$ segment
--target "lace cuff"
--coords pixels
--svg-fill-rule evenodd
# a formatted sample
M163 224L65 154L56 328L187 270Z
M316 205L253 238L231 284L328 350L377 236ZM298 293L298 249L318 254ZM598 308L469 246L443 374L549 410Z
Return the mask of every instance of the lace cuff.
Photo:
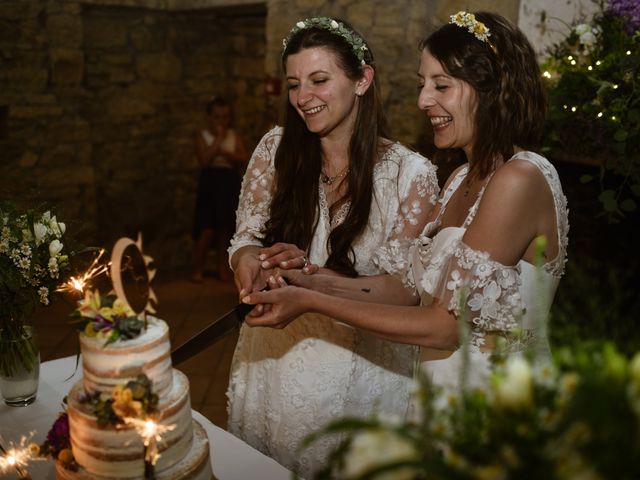
M505 266L491 259L488 253L472 249L458 238L454 238L436 254L432 255L433 248L428 249L422 259L426 268L421 279L421 288L458 317L467 316L471 327L471 343L481 348L485 342L485 337L488 333L503 335L521 327L521 322L524 312L524 307L520 292L521 279L519 267Z

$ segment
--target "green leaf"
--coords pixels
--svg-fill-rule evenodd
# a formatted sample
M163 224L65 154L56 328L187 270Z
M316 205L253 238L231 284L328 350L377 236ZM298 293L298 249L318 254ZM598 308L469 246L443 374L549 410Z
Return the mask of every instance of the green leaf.
M626 212L631 212L635 211L637 207L636 203L633 199L629 198L626 199L620 203L620 209Z
M603 205L604 210L608 212L616 212L618 208L618 203L615 197L615 192L612 190L604 190L599 196L598 198Z
M582 174L579 179L580 183L585 184L591 182L594 178L594 176L589 174Z
M625 129L620 129L616 131L614 135L614 139L618 142L625 142L628 136L628 132Z

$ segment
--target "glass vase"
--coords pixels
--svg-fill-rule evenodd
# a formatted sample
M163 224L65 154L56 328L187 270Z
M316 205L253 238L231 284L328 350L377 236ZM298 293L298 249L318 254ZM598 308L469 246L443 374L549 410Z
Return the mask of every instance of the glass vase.
M24 326L17 331L9 335L7 331L0 331L0 392L7 405L16 407L29 405L35 401L38 387L40 363L40 355L36 340L34 327Z

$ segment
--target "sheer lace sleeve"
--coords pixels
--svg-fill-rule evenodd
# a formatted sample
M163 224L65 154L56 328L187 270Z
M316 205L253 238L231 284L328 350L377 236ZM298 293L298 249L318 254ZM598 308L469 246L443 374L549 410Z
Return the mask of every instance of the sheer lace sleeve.
M488 253L472 249L459 238L453 236L444 248L427 248L424 252L421 260L425 266L420 285L424 292L431 295L440 304L459 317L466 316L470 322L471 344L482 348L485 342L485 336L489 333L507 334L521 327L521 321L525 310L520 292L521 279L519 266L505 266L491 259Z
M263 137L253 153L247 168L242 184L238 209L236 213L236 231L231 241L231 245L228 250L230 258L240 248L249 245L262 245L261 239L263 227L268 219L272 196L274 173L274 158L281 136L281 127L276 127L270 131Z
M421 234L425 227L428 215L438 199L439 189L436 173L436 169L430 161L412 152L410 158L405 158L400 169L398 182L399 188L398 194L399 198L398 209L392 232L387 242L378 248L373 259L380 269L387 273L399 277L407 288L416 289L411 272L410 252L417 237Z

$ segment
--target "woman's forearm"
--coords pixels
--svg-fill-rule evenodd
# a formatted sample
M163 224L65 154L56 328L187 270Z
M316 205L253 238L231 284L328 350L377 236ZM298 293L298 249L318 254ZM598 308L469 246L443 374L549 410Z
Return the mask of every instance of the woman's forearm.
M318 292L310 292L308 303L309 311L322 314L395 342L413 344L437 349L452 350L456 348L458 343L458 333L456 317L444 309L436 306L404 306L365 302L341 298L332 297Z
M296 284L319 291L328 295L368 302L398 305L416 305L420 298L412 291L404 287L400 280L392 275L384 274L373 276L348 277L325 273L319 273L303 277Z

